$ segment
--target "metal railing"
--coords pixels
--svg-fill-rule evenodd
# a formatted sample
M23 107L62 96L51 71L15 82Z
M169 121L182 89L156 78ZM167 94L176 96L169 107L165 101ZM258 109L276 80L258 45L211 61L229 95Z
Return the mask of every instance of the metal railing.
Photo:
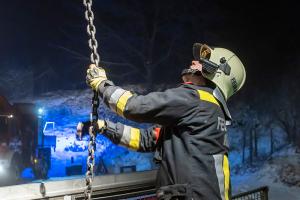
M269 190L267 186L262 187L258 188L257 189L241 193L232 197L232 200L268 200L268 190Z

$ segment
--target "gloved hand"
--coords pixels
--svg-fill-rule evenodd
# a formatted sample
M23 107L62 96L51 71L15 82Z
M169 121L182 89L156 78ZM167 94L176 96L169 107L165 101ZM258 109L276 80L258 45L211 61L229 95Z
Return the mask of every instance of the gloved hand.
M91 126L90 127L90 122L88 121L84 122L79 122L77 126L76 138L80 140L81 140L83 136L89 134L89 130ZM96 128L95 126L95 130L98 134L99 132L102 133L106 130L106 124L104 120L102 120L98 119L97 124Z
M103 80L104 81L107 80L106 73L104 69L102 68L97 68L95 64L91 64L89 67L88 71L87 69L86 82L93 90L98 91L99 86Z

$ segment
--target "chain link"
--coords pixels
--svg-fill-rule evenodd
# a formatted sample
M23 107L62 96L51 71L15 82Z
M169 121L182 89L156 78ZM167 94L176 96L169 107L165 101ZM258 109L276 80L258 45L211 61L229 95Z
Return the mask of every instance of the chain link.
M86 180L85 199L91 200L92 198L92 184L94 176L95 156L96 142L95 144L96 136L96 132L95 130L97 126L98 114L99 100L98 93L94 90L94 95L92 101L92 111L90 115L91 127L90 125L89 132L90 138L88 146L87 168L86 175ZM97 51L98 45L98 43L95 37L96 32L96 28L93 23L94 19L94 14L91 8L92 6L92 0L83 0L83 3L85 7L85 17L88 22L87 27L87 32L89 36L89 38L88 43L91 51L90 60L91 58L91 63L93 63L98 67L100 59L100 57Z
M90 38L88 42L91 50L91 53L90 58L92 62L93 63L98 67L100 59L100 57L97 51L98 45L98 43L95 37L96 33L96 28L93 23L94 21L94 14L91 7L92 7L92 0L83 0L84 5L86 9L85 13L85 17L88 22L87 28L87 32Z

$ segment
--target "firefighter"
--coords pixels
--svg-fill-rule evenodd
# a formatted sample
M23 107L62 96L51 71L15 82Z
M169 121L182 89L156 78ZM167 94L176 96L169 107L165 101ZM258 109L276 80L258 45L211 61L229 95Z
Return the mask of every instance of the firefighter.
M92 64L87 71L86 81L94 90L98 91L106 105L113 111L124 118L138 122L158 124L148 129L140 129L117 123L99 120L99 128L103 129L106 136L116 143L141 152L155 151L154 158L160 165L157 175L157 199L163 199L226 200L230 199L230 174L228 158L227 130L226 125L230 123L231 117L227 107L226 101L244 85L246 75L243 64L233 52L223 48L213 48L205 44L195 43L193 47L194 60L188 69L183 70L182 76L184 83L178 87L161 92L152 92L146 95L138 95L114 85L111 81L107 80L105 70Z

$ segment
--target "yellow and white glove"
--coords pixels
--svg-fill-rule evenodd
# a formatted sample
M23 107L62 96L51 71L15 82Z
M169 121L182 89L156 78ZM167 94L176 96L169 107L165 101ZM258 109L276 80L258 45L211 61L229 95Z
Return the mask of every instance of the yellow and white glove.
M76 137L81 140L83 136L88 134L89 132L90 126L91 128L90 124L91 125L89 121L85 121L87 122L79 122L77 126L77 128ZM96 129L95 131L98 133L103 133L106 129L106 124L104 120L102 120L98 119L97 123L97 127L95 127Z
M102 133L105 129L106 131L106 122L103 120L99 120L98 118L96 130L98 133L98 131Z
M88 71L87 69L86 82L93 90L98 91L99 86L103 81L107 80L107 78L105 70L102 68L96 67L96 65L95 64L91 64L89 67Z

